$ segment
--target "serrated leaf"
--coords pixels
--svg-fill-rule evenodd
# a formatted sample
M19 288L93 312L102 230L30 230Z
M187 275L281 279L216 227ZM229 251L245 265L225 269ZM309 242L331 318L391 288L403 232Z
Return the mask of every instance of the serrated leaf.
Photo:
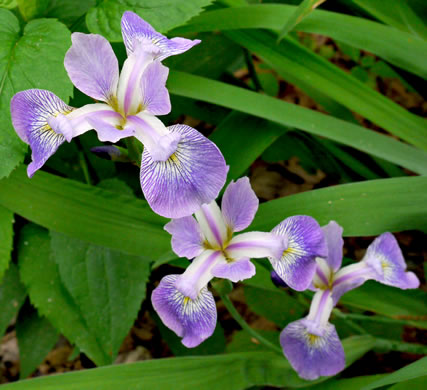
M158 31L163 33L175 27L182 25L191 18L197 15L208 5L212 3L212 0L188 0L184 1L180 0L124 0L112 1L105 0L98 2L97 6L88 11L86 18L86 22L88 27L91 32L103 35L110 41L122 41L120 26L120 21L122 16L125 11L132 11L136 13L153 26Z
M49 4L49 0L17 0L19 10L24 19L24 20L28 21L35 18L43 15Z
M13 245L13 226L14 220L12 212L0 206L0 283L3 276L9 265L11 257L11 253Z
M56 263L51 255L49 235L47 231L35 225L27 225L21 230L18 255L21 278L28 290L31 302L38 310L40 314L44 316L66 337L73 343L79 346L80 350L84 353L98 365L108 364L109 358L103 352L95 336L91 334L81 312L61 281Z
M16 326L16 330L20 357L20 379L25 378L29 376L43 360L55 344L58 339L58 333L46 318L38 315L36 310L29 305L25 305L19 314Z
M0 337L2 337L8 325L15 315L17 314L27 295L26 289L20 281L18 267L12 263L0 283Z
M96 336L106 356L109 356L110 364L114 361L123 340L133 323L146 293L146 284L149 274L149 263L140 257L126 254L103 247L93 245L89 243L57 233L51 232L51 246L53 255L58 266L61 279L79 308L91 333Z
M73 91L73 86L66 73L63 63L65 52L70 46L70 31L61 23L52 19L40 19L34 20L27 24L22 32L17 17L9 11L4 9L0 9L0 121L2 128L0 134L0 178L7 176L24 158L28 146L20 140L13 128L10 115L10 101L14 94L22 90L33 88L49 89L67 102Z

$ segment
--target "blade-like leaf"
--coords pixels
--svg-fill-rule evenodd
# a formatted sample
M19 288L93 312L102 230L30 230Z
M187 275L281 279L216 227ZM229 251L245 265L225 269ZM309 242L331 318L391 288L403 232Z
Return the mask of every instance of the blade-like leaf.
M289 196L261 204L259 210L251 227L252 230L268 231L288 216L303 214L316 218L320 225L325 225L331 220L337 221L344 229L344 236L358 236L377 235L387 231L400 231L410 229L418 229L427 231L427 194L425 190L427 185L427 177L403 177L389 179L373 180L330 187Z
M49 235L47 231L35 225L27 225L21 231L19 247L19 266L22 280L28 289L31 302L38 310L40 314L44 316L62 333L73 343L74 343L98 365L108 364L109 358L102 350L95 335L91 334L79 309L62 283L53 256L51 256Z
M387 385L401 382L423 376L425 376L427 372L427 357L425 357L413 363L398 370L397 371L363 387L362 390L369 390L378 388Z
M12 212L0 206L0 283L3 276L9 265L13 243L13 226L14 220Z
M297 26L297 30L311 33L322 34L360 49L368 51L382 58L395 65L425 78L427 77L426 59L427 55L427 42L409 33L362 18L321 10L315 10ZM295 6L276 4L262 4L243 7L239 7L238 12L233 9L223 9L206 12L192 19L188 24L173 31L174 35L187 32L194 32L259 28L279 30L283 27L283 22L291 16L296 10ZM382 0L378 0L386 5Z
M50 90L66 101L72 95L73 87L66 73L63 63L65 53L70 45L70 33L64 25L53 19L37 19L28 23L22 32L17 18L11 12L0 8L0 123L2 123L2 130L0 134L0 178L7 176L23 159L27 148L26 144L21 141L13 129L10 116L10 101L14 94L19 91L31 88L40 88Z
M105 353L110 359L110 364L114 361L123 340L135 320L146 292L146 283L149 273L149 264L147 260L137 256L129 255L103 247L92 245L86 242L57 233L51 232L51 246L53 255L58 266L61 279L81 311L91 333L95 335Z
M16 326L16 330L20 355L20 379L25 378L29 376L43 360L51 349L52 349L58 339L58 333L46 318L38 316L37 311L29 306L28 310L21 310L19 314Z
M3 385L4 390L30 390L43 388L43 390L57 389L66 390L115 390L119 389L134 390L198 390L202 389L217 390L240 390L259 385L268 385L276 387L299 387L309 385L311 382L300 379L284 357L270 352L262 351L209 356L204 357L200 356L151 360L123 365L106 367L60 375L42 377ZM351 364L372 348L375 342L373 338L366 336L360 336L343 340L347 364Z
M287 20L284 26L279 35L278 40L279 41L285 36L299 23L307 16L317 7L327 0L303 0L296 10L294 12Z
M97 2L97 6L88 11L86 18L86 22L89 30L93 33L101 34L110 41L122 41L120 26L120 21L122 16L125 11L132 11L136 13L153 26L158 32L165 32L173 28L181 25L194 16L200 13L213 0L188 0L184 1L178 0L121 0L115 1L103 0Z
M347 122L292 104L274 98L220 82L180 72L175 71L170 73L168 81L168 87L171 93L216 104L230 108L278 123L284 126L294 127L318 135L328 138L408 168L418 173L427 174L427 153L423 151L397 141L391 138L369 130L357 125Z
M360 390L363 385L368 384L374 381L379 379L385 375L381 375L358 376L358 377L342 379L332 380L312 386L309 390L334 390L338 389L353 390Z
M420 290L401 290L393 287L387 286L374 282L368 282L362 286L345 294L340 300L340 304L348 305L359 309L372 311L393 318L406 320L414 326L427 329L427 323L425 314L427 313L427 294Z
M224 121L220 123L210 138L220 149L223 154L225 159L230 167L228 174L227 179L231 180L239 178L258 156L281 135L288 130L284 127L263 119L257 118L237 112L232 112ZM258 130L262 128L262 132Z
M143 255L153 259L170 250L170 237L163 229L166 220L152 212L146 202L128 196L115 193L43 172L39 172L34 178L28 179L23 167L17 169L9 178L0 181L0 204L32 221L49 229L58 232L98 245L136 255Z
M0 337L2 337L7 327L11 321L18 312L26 297L27 293L25 288L20 281L18 267L12 263L6 272L0 284Z
M342 70L325 59L309 50L290 37L286 37L279 46L275 44L275 34L263 31L230 31L225 34L239 44L252 51L265 61L286 80L297 84L301 82L303 87L307 82L315 89L363 116L392 133L413 144L427 150L427 128L425 120L410 113L400 106Z

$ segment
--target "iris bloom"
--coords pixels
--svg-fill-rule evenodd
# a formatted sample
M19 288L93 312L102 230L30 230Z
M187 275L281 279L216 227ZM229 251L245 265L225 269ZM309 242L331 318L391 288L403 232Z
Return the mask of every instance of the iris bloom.
M195 347L212 334L216 325L217 313L213 297L207 288L209 281L215 277L228 279L235 282L252 277L255 273L255 267L249 259L268 257L281 258L288 242L284 236L271 233L257 232L249 232L233 236L233 233L246 229L251 223L258 208L258 199L250 186L249 179L245 177L229 184L223 196L221 210L215 201L209 204L204 204L195 214L195 219L191 216L173 220L164 227L172 236L172 248L179 257L195 258L182 275L169 275L163 278L152 294L152 303L164 323L178 335L183 338L182 343L188 347ZM282 222L288 226L298 230L302 221L299 217L292 217Z
M181 38L168 39L155 31L151 26L132 12L125 12L122 21L122 32L128 55L120 74L117 59L108 41L100 35L76 33L72 34L72 45L66 54L64 64L69 76L75 87L99 102L75 109L67 105L51 92L43 90L26 90L15 95L11 103L12 120L15 128L22 140L31 145L33 162L27 167L30 178L63 143L91 129L96 130L101 141L116 142L125 137L134 136L144 144L141 168L141 187L148 202L155 212L166 217L179 217L191 214L204 202L209 202L217 196L225 181L227 169L222 154L214 144L193 128L183 125L165 126L156 116L170 113L170 99L165 85L169 70L159 62L168 56L183 53L201 41Z
M419 281L413 272L405 272L406 266L402 253L394 236L390 233L385 233L376 238L368 248L362 261L341 268L343 243L342 236L343 229L336 222L332 221L323 228L328 246L328 256L324 259L317 259L317 266L312 288L316 291L312 301L308 316L303 319L288 324L281 334L280 341L285 355L293 367L302 378L314 380L321 376L334 375L344 369L345 365L344 351L334 326L328 322L333 308L344 293L361 285L367 280L372 279L384 284L404 289L419 287Z

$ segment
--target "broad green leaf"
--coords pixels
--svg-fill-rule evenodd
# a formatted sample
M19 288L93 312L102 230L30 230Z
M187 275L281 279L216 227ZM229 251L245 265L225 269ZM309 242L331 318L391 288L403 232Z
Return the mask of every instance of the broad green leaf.
M27 225L21 231L19 247L19 265L21 278L28 290L31 302L37 308L39 313L47 318L57 330L58 330L98 365L108 364L109 358L102 350L95 335L91 334L81 312L61 281L55 260L51 254L49 235L47 231L35 225Z
M423 149L427 149L427 128L425 120L405 110L405 109L358 80L325 59L307 49L291 38L287 37L278 45L274 43L276 35L268 32L260 31L230 31L225 34L236 42L256 54L274 69L286 80L294 82L299 85L300 80L304 85L308 82L314 88L347 107L349 109L358 113L397 136Z
M247 352L268 351L269 348L254 338L251 334L244 330L233 332L232 340L227 345L226 353ZM280 332L276 331L271 331L256 329L257 333L259 334L273 344L277 344L279 342L279 338Z
M105 355L109 357L109 363L113 362L124 339L134 322L146 293L146 284L149 274L149 264L147 259L111 250L107 248L93 245L86 242L57 233L51 232L51 248L62 281L79 308L91 333L95 335Z
M296 26L296 30L325 35L359 49L368 51L382 58L395 65L425 78L427 77L426 59L427 55L427 42L409 33L362 18L321 10L316 10ZM282 29L284 21L288 19L296 10L295 6L276 4L259 4L239 8L237 13L235 9L224 9L206 12L194 18L184 26L172 31L173 36L181 33L223 30L248 29L256 28L278 30Z
M24 20L28 21L35 18L43 15L49 4L49 0L17 0L19 10L24 19Z
M50 3L45 15L47 17L52 18L56 18L71 28L75 24L81 19L83 19L87 11L96 4L96 0L50 0Z
M154 259L170 250L170 235L164 231L163 227L167 220L153 213L147 203L130 196L122 195L43 172L39 171L31 180L26 177L25 169L21 166L8 179L0 180L0 203L5 207L30 220L51 230L98 245L108 248L139 256L144 256Z
M12 9L17 7L17 0L0 0L0 8Z
M25 378L29 376L43 360L55 344L58 339L58 333L55 329L45 317L40 317L35 310L29 305L24 307L25 310L21 310L18 317L16 328L20 357L20 379Z
M313 10L327 0L302 0L301 3L291 16L287 19L284 26L279 35L278 40L279 41L291 31L299 23L312 12L315 11Z
M33 88L38 88L50 90L67 102L73 91L73 86L66 73L63 63L65 53L70 46L70 33L62 23L52 19L37 19L28 23L22 32L17 18L11 12L0 8L0 123L2 123L2 130L0 134L0 178L7 176L23 160L28 146L20 140L13 128L10 115L10 101L14 94L22 90Z
M27 295L27 293L25 288L20 281L18 267L12 263L0 282L0 337L2 337L13 317L17 314Z
M129 390L198 390L202 389L217 390L241 390L256 386L268 385L275 387L295 387L308 386L311 382L300 379L283 356L268 352L250 352L208 356L202 356L149 360L135 363L105 367L59 375L42 377L3 385L3 390L31 390L35 389L54 390L110 390L124 389ZM354 362L373 347L374 340L366 335L342 340L346 353L347 364Z
M378 380L363 387L362 390L369 390L378 388L387 385L401 382L419 377L425 376L427 372L427 357L425 357L388 375Z
M328 138L400 165L419 173L427 173L427 152L415 148L373 131L368 130L360 126L292 104L274 98L220 82L180 72L172 71L167 82L170 93L220 105L275 122L285 126L294 127L321 136Z
M194 16L198 14L213 1L211 0L188 0L184 1L178 0L118 0L116 1L102 0L97 2L97 6L89 10L86 17L86 22L89 29L92 33L101 34L109 40L117 42L122 40L120 25L120 21L122 16L125 11L132 11L136 13L153 26L158 32L165 32L184 23Z
M424 319L427 312L427 294L420 290L401 290L393 287L382 285L376 282L371 281L358 288L347 293L339 300L341 304L352 306L360 309L372 311L386 316L398 319L406 320L413 325L419 327L427 329L427 321Z
M287 131L287 129L279 125L264 119L257 118L237 112L232 112L224 121L220 123L210 138L221 150L227 163L231 168L226 179L231 180L239 178L252 163L257 158L261 155L263 151L275 141L279 136Z
M427 194L425 190L427 183L427 177L403 177L398 178L374 180L363 182L340 185L311 191L289 196L264 203L260 205L258 212L251 226L251 230L268 231L287 217L300 214L313 216L323 226L331 220L337 221L344 229L344 236L364 236L377 235L387 231L399 231L413 229L427 230Z
M13 224L14 222L13 213L6 209L0 206L0 283L3 276L9 265L11 258L11 254L13 246Z

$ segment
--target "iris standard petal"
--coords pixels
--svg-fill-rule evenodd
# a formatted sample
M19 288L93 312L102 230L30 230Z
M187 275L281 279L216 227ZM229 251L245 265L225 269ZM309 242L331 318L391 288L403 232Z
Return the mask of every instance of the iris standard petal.
M208 204L204 204L195 212L195 216L202 232L207 242L206 243L207 246L212 248L221 250L226 242L229 238L229 233L222 214L220 209L218 205L215 200Z
M32 160L27 169L28 176L32 177L35 172L40 169L50 156L55 153L58 148L65 140L64 134L69 134L70 128L66 118L50 121L54 129L49 124L49 119L61 115L65 115L71 112L73 108L69 106L49 90L31 89L16 94L11 101L11 112L12 122L15 129L20 138L26 143L30 145L32 152Z
M340 268L342 262L343 254L343 248L344 242L342 237L343 229L339 224L334 221L330 221L327 225L322 227L326 242L328 253L325 259L331 269L335 272Z
M165 325L176 333L178 336L183 338L182 342L186 347L191 348L195 347L213 334L217 320L217 314L215 302L211 292L205 286L200 292L196 299L193 300L185 296L176 289L175 284L176 280L179 275L168 275L163 278L157 288L153 291L151 299L154 308Z
M403 289L413 288L417 288L420 283L414 272L405 272L406 268L406 264L402 253L397 241L393 235L393 234L387 232L376 238L373 243L369 246L365 255L362 261L373 270L372 278L378 282Z
M337 374L345 368L345 357L343 347L333 324L328 323L322 327L319 327L311 321L306 319L302 319L291 323L281 332L280 341L284 354L301 378L311 380L317 379L321 376L328 376Z
M148 150L144 150L142 158L140 179L143 193L151 207L156 213L168 218L179 218L193 214L203 203L209 203L217 197L225 182L227 171L224 158L217 146L193 128L183 125L175 125L167 128L173 134L177 134L181 137L176 150L166 161L154 161Z
M256 258L275 256L279 257L286 247L286 242L284 242L282 237L271 233L261 232L249 232L237 235L233 237L228 245L225 249L227 256L232 259L238 259L243 257Z
M236 260L230 260L228 259L219 263L212 268L212 275L219 278L224 278L229 280L235 283L243 280L248 279L255 275L256 269L254 265L249 258L243 258Z
M294 216L288 218L283 221L272 230L273 233L286 239L288 245L280 257L270 257L269 259L276 273L292 288L299 291L307 289L310 285L313 279L316 269L315 257L325 257L327 253L326 243L321 229L316 220L308 216Z
M145 50L152 53L154 58L162 60L172 55L181 54L200 42L200 40L190 40L183 38L177 38L169 39L154 30L152 26L136 14L130 11L126 11L123 15L121 23L121 27L123 39L128 55L135 51L138 45L143 45Z
M173 236L171 242L173 251L179 256L191 259L201 254L203 250L203 243L204 239L198 223L192 216L189 216L172 220L164 226L165 230Z
M166 87L166 81L169 73L169 69L163 65L162 65L160 61L154 61L147 66L141 78L141 92L143 109L153 115L167 115L171 110L171 106L169 93Z
M232 181L227 187L222 198L221 209L225 220L231 231L236 232L243 230L250 225L258 209L259 201L254 191L252 189L248 177L244 177L237 180L236 182Z
M119 69L117 59L109 42L102 36L95 34L72 33L72 47L67 51L64 62L64 65L73 84L81 91L92 98L113 104L115 98L119 76Z

